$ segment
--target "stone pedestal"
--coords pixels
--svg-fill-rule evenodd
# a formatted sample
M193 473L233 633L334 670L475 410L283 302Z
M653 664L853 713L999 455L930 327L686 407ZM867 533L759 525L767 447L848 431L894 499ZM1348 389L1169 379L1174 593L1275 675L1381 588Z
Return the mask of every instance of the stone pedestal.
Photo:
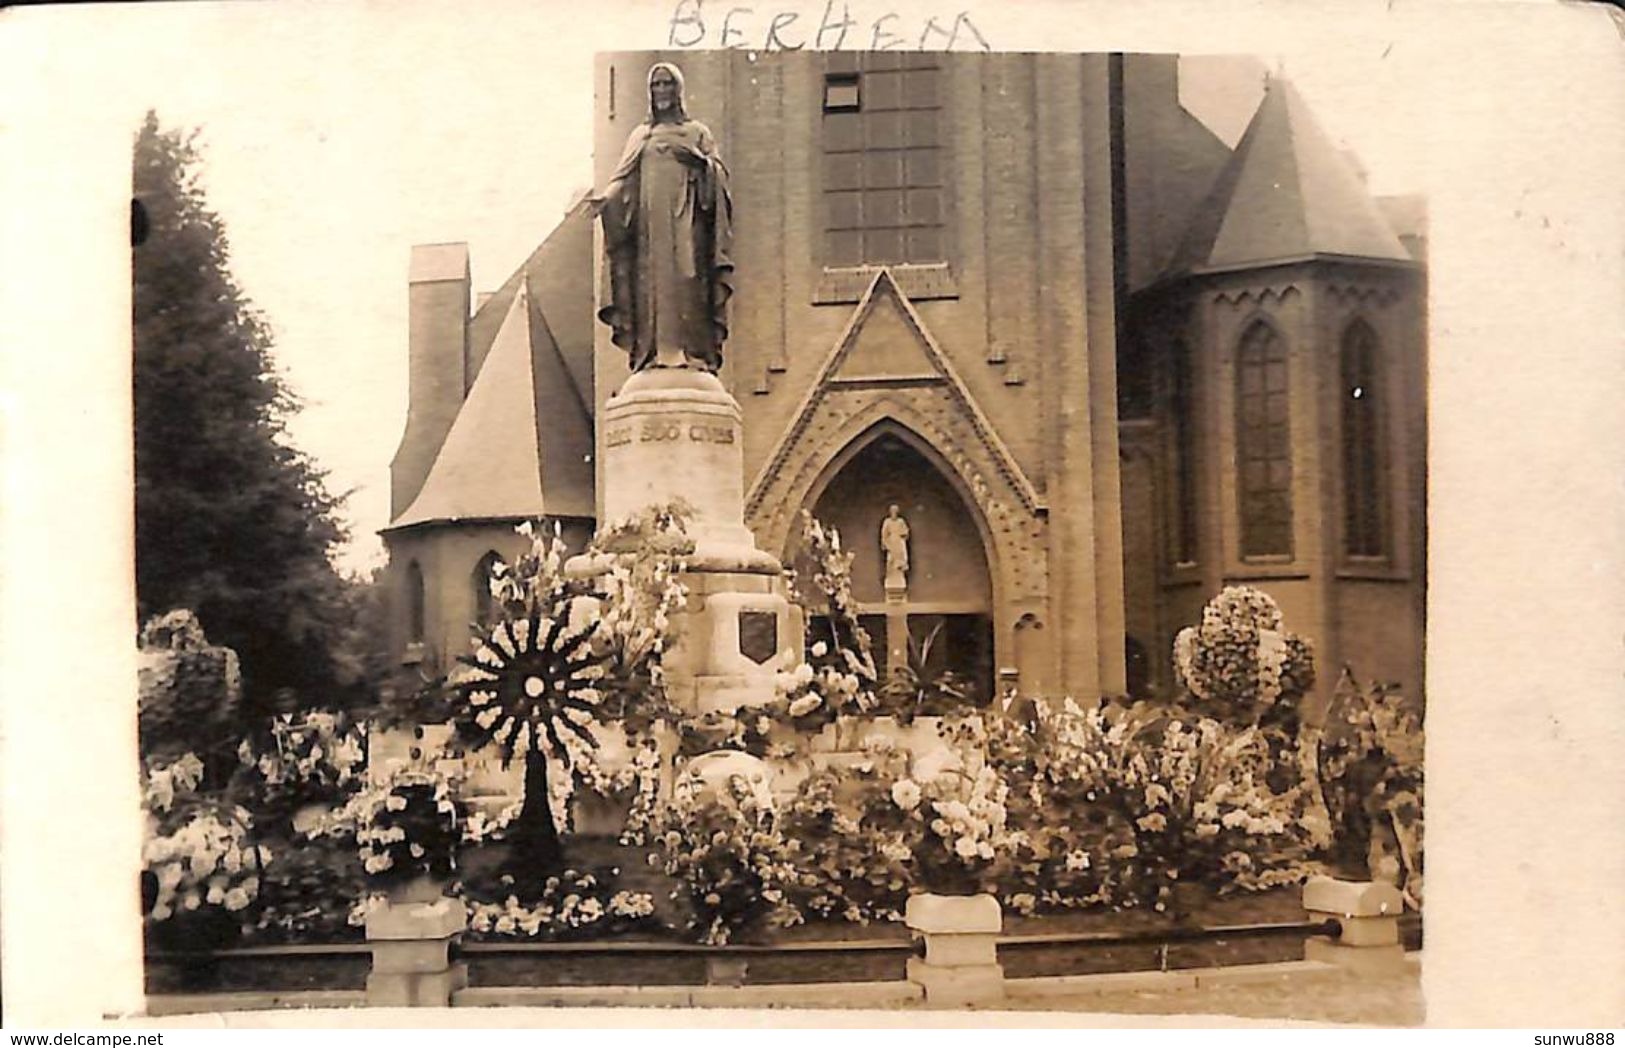
M907 979L923 988L926 1004L936 1007L960 1007L1000 1003L1005 995L1003 971L997 960L996 942L1002 929L1002 911L996 899L989 895L953 896L922 894L909 897L904 921L924 946L923 956L911 957L907 964Z
M689 507L688 531L695 543L685 576L690 602L676 625L679 639L664 661L673 701L694 711L727 710L771 700L775 673L800 661L804 623L788 601L778 558L759 550L743 519L744 476L740 407L714 375L698 370L656 367L635 373L607 403L600 422L603 493L601 523L614 524L653 506L681 501Z
M454 993L467 986L467 964L453 960L452 949L467 926L467 909L461 900L438 895L437 885L432 899L416 884L408 891L392 893L390 900L367 915L366 934L372 953L372 967L367 979L366 1000L368 1005L402 1007L448 1007Z
M1306 883L1303 892L1303 906L1312 919L1335 918L1342 927L1337 937L1320 936L1309 939L1305 946L1305 959L1332 963L1360 970L1382 970L1403 964L1403 949L1400 944L1398 922L1404 908L1403 897L1394 885L1378 882L1350 882L1317 875Z

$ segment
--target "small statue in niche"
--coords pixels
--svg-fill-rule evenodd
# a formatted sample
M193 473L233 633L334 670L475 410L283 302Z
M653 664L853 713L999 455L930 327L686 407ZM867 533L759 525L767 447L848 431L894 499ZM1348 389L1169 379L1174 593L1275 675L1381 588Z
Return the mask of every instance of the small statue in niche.
M889 591L906 590L909 565L909 553L908 544L910 529L906 519L901 516L899 505L891 504L880 528L880 542L885 561L884 572L884 588Z

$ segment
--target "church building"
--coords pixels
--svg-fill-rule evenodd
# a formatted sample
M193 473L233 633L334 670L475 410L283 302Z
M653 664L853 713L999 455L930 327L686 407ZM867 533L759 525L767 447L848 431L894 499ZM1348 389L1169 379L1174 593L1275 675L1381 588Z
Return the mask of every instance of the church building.
M1340 666L1421 694L1425 565L1425 227L1416 198L1373 198L1355 159L1335 147L1288 80L1274 76L1233 149L1181 104L1176 56L697 51L602 55L595 66L594 173L601 187L648 108L646 73L656 60L682 67L688 114L710 127L730 174L736 277L720 379L743 409L745 519L760 548L791 562L803 510L840 531L866 625L888 666L963 673L983 700L1007 686L1032 695L1148 694L1171 689L1171 640L1225 584L1254 584L1278 600L1289 628L1315 642L1324 702ZM445 672L468 647L471 624L489 617L488 566L522 548L515 524L547 517L577 549L598 525L603 499L596 418L628 375L627 358L594 315L603 279L592 209L583 199L496 291L475 296L464 245L420 245L410 259L409 418L393 464L388 579L393 649L408 676Z

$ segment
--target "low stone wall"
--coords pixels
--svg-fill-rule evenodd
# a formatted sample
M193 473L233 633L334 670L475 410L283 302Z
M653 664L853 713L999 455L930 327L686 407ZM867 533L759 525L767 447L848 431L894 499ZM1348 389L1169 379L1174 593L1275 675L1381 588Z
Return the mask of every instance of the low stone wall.
M1315 878L1302 890L1303 920L1251 926L1047 934L1025 920L1022 934L1009 935L997 903L989 896L913 897L906 920L913 944L892 933L874 938L713 947L678 942L464 943L461 905L452 899L406 898L373 915L367 944L242 948L210 954L152 955L147 966L147 990L171 1012L192 998L276 999L280 1004L242 1007L292 1006L303 993L354 994L357 1003L438 1006L460 1000L465 985L479 991L465 1003L494 1003L505 994L647 990L644 997L736 988L752 990L753 1000L770 1001L776 986L796 1000L814 1001L820 985L908 986L928 1007L995 1007L1017 982L1031 989L1037 982L1187 971L1261 970L1269 964L1310 964L1344 969L1353 977L1384 978L1406 965L1405 950L1420 946L1421 917L1406 913L1393 886ZM1309 935L1330 920L1336 934Z

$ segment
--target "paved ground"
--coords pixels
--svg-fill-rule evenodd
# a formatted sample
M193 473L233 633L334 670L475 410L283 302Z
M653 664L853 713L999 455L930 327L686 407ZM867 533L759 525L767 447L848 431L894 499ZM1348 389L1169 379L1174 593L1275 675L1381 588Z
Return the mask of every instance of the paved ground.
M1418 966L1413 963L1401 970L1379 976L1347 973L1301 977L1287 976L1274 980L1163 991L1130 991L1080 994L1018 1004L1020 1010L1056 1010L1158 1015L1210 1015L1393 1027L1420 1025L1425 1017Z

